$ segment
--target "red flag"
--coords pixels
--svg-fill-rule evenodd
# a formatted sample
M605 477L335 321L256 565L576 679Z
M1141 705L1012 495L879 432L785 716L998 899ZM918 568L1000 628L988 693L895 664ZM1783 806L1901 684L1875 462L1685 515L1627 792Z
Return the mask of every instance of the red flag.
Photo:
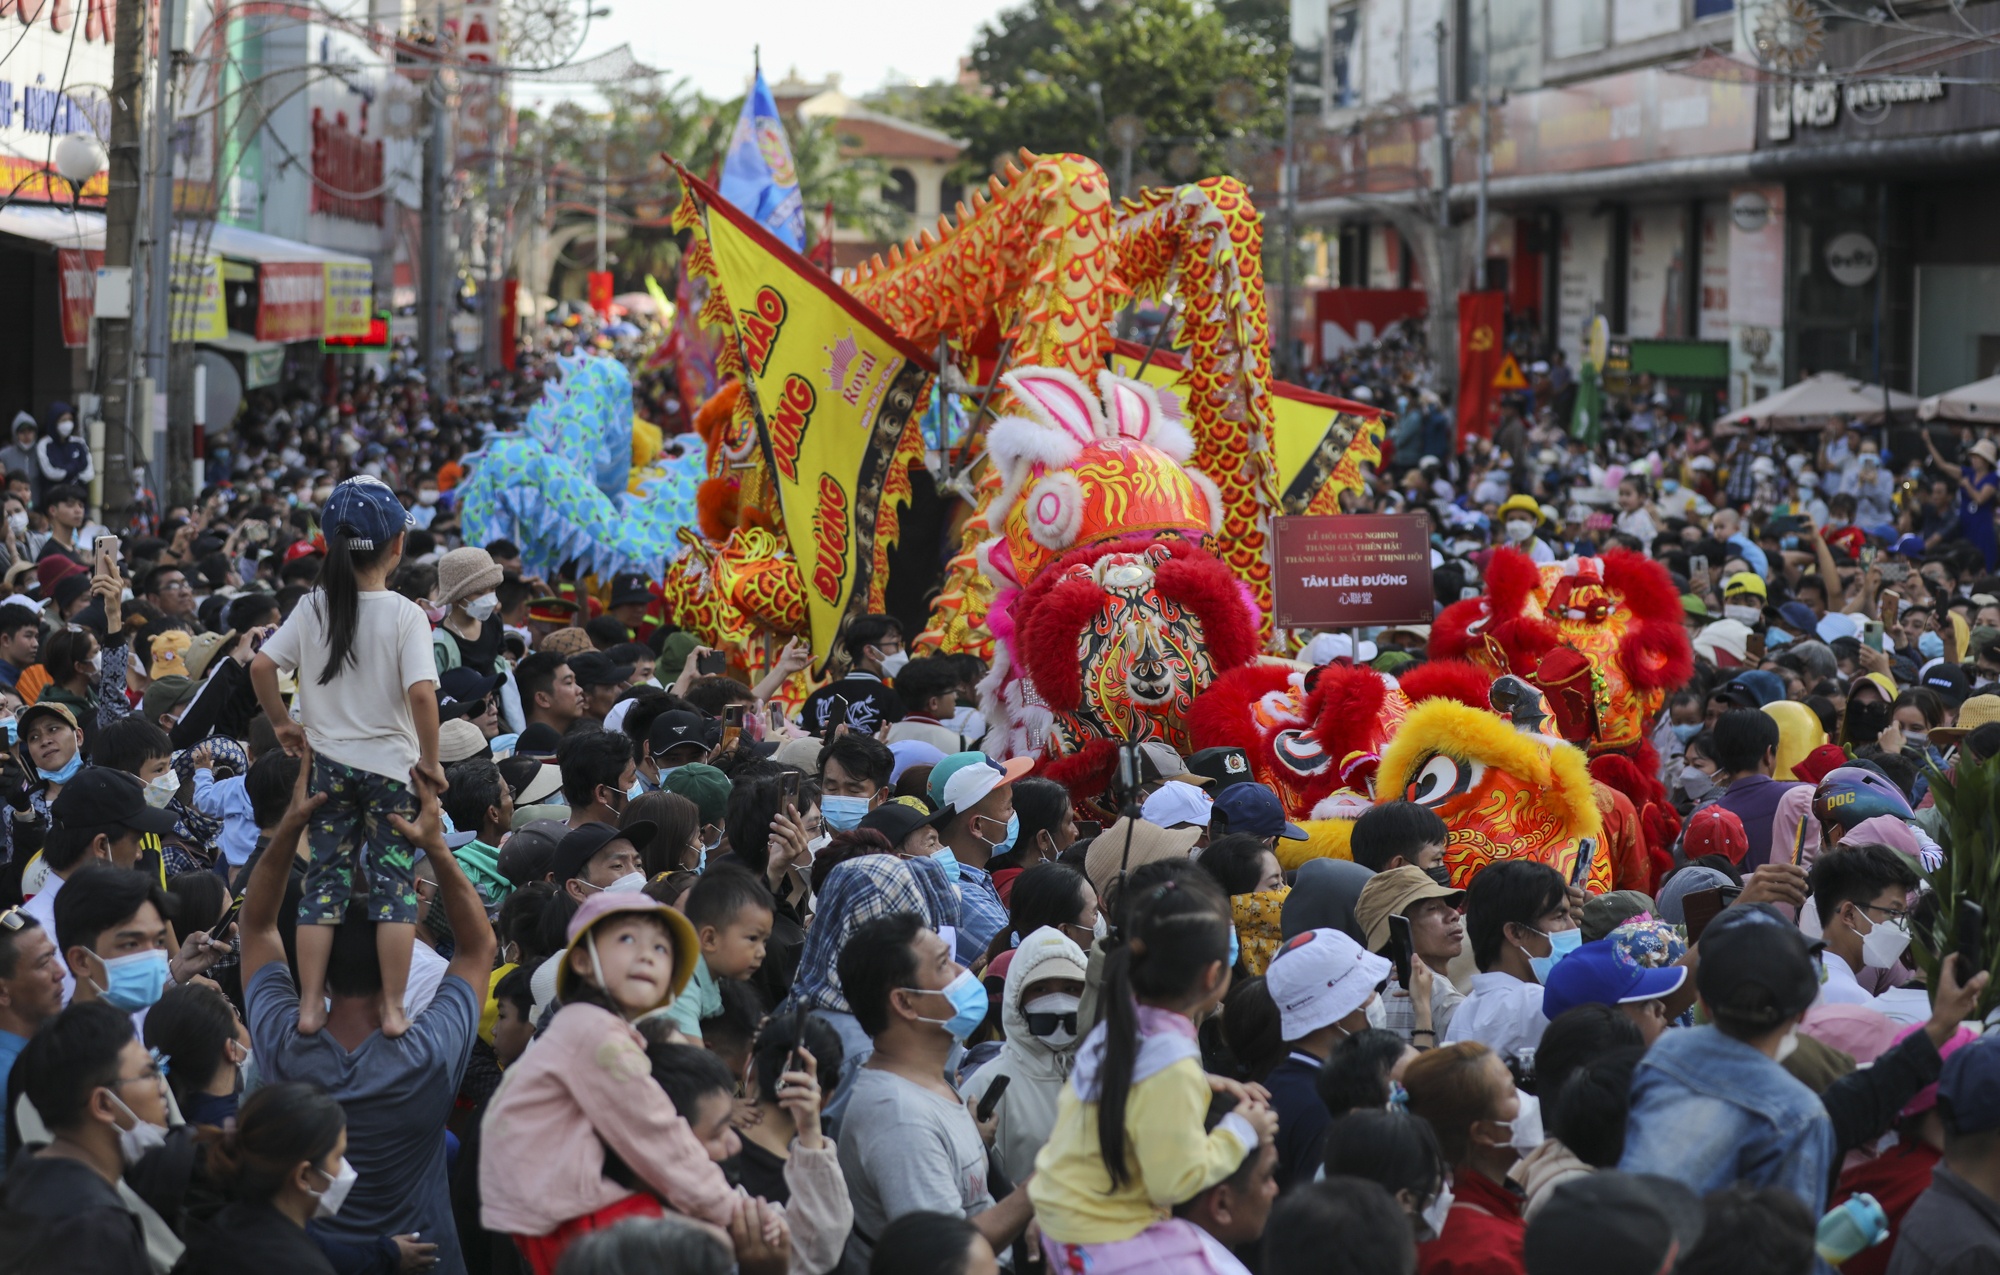
M1504 292L1493 291L1458 294L1459 341L1458 399L1454 450L1468 436L1489 437L1492 431L1491 409L1494 398L1493 382L1505 356L1504 341Z
M588 303L604 319L609 320L613 294L613 275L607 271L592 271L587 274Z

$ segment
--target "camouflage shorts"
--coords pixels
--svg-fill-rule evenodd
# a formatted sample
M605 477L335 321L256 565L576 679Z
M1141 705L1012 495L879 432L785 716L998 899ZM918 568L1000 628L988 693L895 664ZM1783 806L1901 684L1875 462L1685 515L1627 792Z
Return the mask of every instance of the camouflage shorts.
M392 812L414 821L418 805L409 786L374 773L314 757L311 791L328 795L307 828L310 855L299 912L299 924L338 925L350 901L359 904L369 922L415 924L418 914L413 874L414 849L387 821Z

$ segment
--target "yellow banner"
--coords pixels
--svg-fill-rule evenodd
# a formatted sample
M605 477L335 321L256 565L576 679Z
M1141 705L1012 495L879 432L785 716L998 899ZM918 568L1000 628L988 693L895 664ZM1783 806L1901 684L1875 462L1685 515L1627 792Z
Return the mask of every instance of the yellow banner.
M323 335L328 337L343 336L364 336L368 333L373 309L371 264L363 262L329 262L324 265L323 314Z
M1363 462L1378 463L1384 430L1380 414L1364 414L1356 404L1287 383L1271 383L1272 428L1271 449L1281 496L1281 514L1337 513L1339 492L1359 489L1362 481L1358 466ZM1163 349L1154 352L1142 375L1138 370L1146 355L1143 346L1120 340L1111 359L1114 372L1166 388L1176 388L1183 375L1181 356Z
M227 337L227 328L223 289L223 264L219 254L195 258L176 253L173 265L175 275L171 308L174 341L183 343L219 341Z
M922 352L896 336L884 321L696 179L683 175L702 210L718 284L726 298L741 343L745 372L762 420L762 439L779 495L785 530L802 576L814 658L823 667L847 618L864 612L873 568L876 521L899 438L927 401L932 368Z

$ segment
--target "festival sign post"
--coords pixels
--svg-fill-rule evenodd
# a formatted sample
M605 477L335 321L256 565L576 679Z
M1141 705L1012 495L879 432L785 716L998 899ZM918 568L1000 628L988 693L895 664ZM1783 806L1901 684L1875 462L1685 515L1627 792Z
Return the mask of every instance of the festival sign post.
M1366 626L1431 622L1435 612L1427 516L1420 514L1388 515L1280 516L1274 519L1276 562L1274 573L1275 622L1278 628L1354 630Z

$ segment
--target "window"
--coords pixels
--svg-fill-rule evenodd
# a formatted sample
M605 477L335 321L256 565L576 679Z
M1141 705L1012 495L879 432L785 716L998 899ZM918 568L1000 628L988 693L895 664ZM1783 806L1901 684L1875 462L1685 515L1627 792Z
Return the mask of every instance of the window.
M1607 12L1605 0L1549 0L1549 45L1552 56L1558 58L1574 56L1603 48L1607 42Z
M888 172L889 181L882 188L883 201L914 215L916 209L917 189L915 178L907 169L895 168Z
M1327 103L1330 109L1354 108L1361 103L1360 17L1361 13L1359 4L1348 4L1335 9L1330 16L1328 38Z

